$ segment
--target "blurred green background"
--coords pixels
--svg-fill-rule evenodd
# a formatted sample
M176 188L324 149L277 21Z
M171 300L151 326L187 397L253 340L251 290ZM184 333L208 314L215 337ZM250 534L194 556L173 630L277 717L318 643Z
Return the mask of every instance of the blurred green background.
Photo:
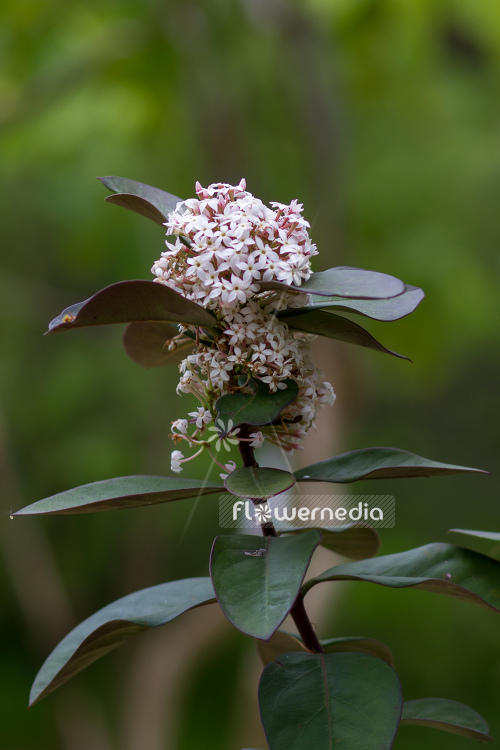
M53 0L4 0L0 12L0 177L2 192L0 295L0 462L2 489L0 745L7 750L226 750L265 746L258 724L255 693L260 669L251 644L208 607L120 648L27 713L28 687L44 658L71 627L103 605L140 587L206 573L209 550L218 528L216 504L200 503L184 536L190 503L90 516L8 520L11 510L78 484L126 474L169 473L170 421L187 413L192 402L174 395L175 371L144 371L125 357L116 328L42 337L50 318L113 281L146 277L163 248L162 228L102 201L105 192L94 176L113 173L152 184L186 198L194 194L194 184L247 179L248 189L265 201L301 199L320 253L315 270L340 264L386 271L424 288L428 297L412 317L393 324L366 323L385 345L412 357L414 365L343 345L323 345L318 355L339 397L296 465L368 445L393 445L439 460L489 469L497 476L362 483L355 492L396 495L397 527L382 532L385 553L444 539L449 527L498 530L498 435L500 180L500 4L495 0L111 0L64 3ZM369 635L391 645L407 698L443 696L468 703L488 718L492 735L500 737L500 649L498 621L486 610L416 591L392 591L365 584L326 585L319 635ZM404 727L395 742L398 750L466 748L469 740L417 727ZM203 477L202 461L185 473Z

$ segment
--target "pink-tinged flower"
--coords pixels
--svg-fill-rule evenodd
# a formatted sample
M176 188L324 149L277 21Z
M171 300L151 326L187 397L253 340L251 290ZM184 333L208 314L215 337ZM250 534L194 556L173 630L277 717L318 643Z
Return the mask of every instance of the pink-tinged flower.
M176 450L171 453L171 470L176 473L180 473L182 470L181 463L184 458L183 453L180 451Z
M257 432L251 433L250 432L250 437L253 438L252 442L250 443L251 447L256 448L260 448L262 445L264 441L264 436L262 432L258 431Z
M258 287L252 284L252 278L241 278L232 273L230 281L225 279L223 281L224 286L226 291L222 291L222 304L227 306L236 301L243 304L247 302L247 297L253 292L258 292Z

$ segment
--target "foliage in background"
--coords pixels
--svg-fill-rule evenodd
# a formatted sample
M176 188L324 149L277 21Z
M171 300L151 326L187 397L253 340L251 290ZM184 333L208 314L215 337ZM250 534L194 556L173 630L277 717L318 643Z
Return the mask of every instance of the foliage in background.
M208 550L199 548L192 560L178 543L188 510L145 510L139 520L125 512L117 526L57 519L40 539L32 529L23 544L30 568L37 561L37 581L21 575L13 547L23 545L18 524L8 522L9 511L33 500L85 482L128 473L159 473L167 460L166 426L177 416L175 404L165 397L174 385L158 372L142 373L120 353L113 330L90 337L80 331L71 342L43 338L44 323L70 303L119 278L143 277L162 238L156 227L99 204L100 187L93 178L105 169L189 194L194 179L237 181L244 174L254 194L286 202L300 195L307 207L320 206L311 231L325 265L356 265L386 270L425 288L429 297L412 320L392 324L385 342L393 350L413 353L414 367L361 352L354 377L351 354L337 348L346 375L337 395L349 406L348 445L394 444L441 459L494 467L496 459L495 433L497 353L498 203L500 196L499 102L500 10L493 0L341 2L100 2L71 4L30 2L2 4L1 155L3 204L0 321L2 344L2 448L4 585L7 610L2 621L5 678L1 694L7 747L67 747L63 706L34 709L26 722L22 703L40 658L74 623L116 596L116 580L123 593L170 578L173 561L188 575L198 575ZM434 628L418 628L422 646L412 648L396 634L417 620L417 607L404 592L358 592L348 591L349 613L334 621L338 632L363 628L368 615L377 622L370 634L390 640L413 696L423 695L427 684L419 656L428 653L441 676L435 692L481 706L494 717L499 670L497 631L472 609L456 621L453 606L433 604ZM443 537L446 516L457 527L470 527L472 502L476 528L490 528L497 480L492 479L480 495L452 480L423 499L418 486L398 498L398 528L383 535L387 552ZM120 663L80 682L86 697L73 701L98 706L114 742L124 721L117 704L103 698ZM43 635L24 594L30 585L44 592ZM209 538L209 516L199 507L190 533ZM196 747L195 730L182 723L183 748ZM219 671L230 682L236 680L236 658ZM213 691L214 670L205 670L196 677ZM483 686L460 676L476 669L485 675ZM395 612L385 599L385 593L400 597L405 606ZM457 747L459 740L428 736L441 747ZM66 597L54 595L57 577L62 577ZM58 570L52 576L47 538ZM406 729L405 746L419 747ZM500 736L500 726L491 721L491 733ZM473 624L478 642L469 641Z

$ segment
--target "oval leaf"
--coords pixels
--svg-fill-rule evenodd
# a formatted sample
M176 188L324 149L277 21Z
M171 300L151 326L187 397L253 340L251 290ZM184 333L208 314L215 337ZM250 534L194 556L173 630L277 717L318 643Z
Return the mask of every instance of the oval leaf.
M435 476L463 473L472 473L489 474L489 472L478 469L436 462L419 456L413 453L399 449L382 447L376 447L353 451L316 463L295 472L295 478L299 481L321 481L339 483L349 483L363 479L374 479Z
M303 588L303 594L317 584L325 581L346 580L357 580L375 583L392 588L401 588L412 587L470 602L495 611L500 611L500 563L481 554L448 544L430 544L422 547L391 555L340 565L332 568L306 583Z
M109 176L98 178L105 187L116 195L108 196L105 200L129 209L162 225L167 221L168 214L174 211L177 204L183 200L167 192L151 186L125 178L114 176Z
M256 281L262 291L271 290L292 290L314 295L329 296L335 296L343 298L366 299L383 299L395 297L402 294L407 290L405 284L397 278L381 273L362 269L347 267L336 267L323 272L313 273L309 279L300 285L289 285L275 281Z
M124 347L128 356L134 361L147 369L167 365L178 364L187 356L194 345L194 341L187 341L178 345L175 350L170 351L166 345L175 336L179 334L178 330L166 322L133 322L126 327L123 338Z
M167 623L189 610L215 601L213 589L210 579L206 577L181 580L150 587L124 597L103 608L80 624L63 639L46 660L34 681L30 696L30 705L44 697L93 662L131 637L150 627L156 627Z
M283 655L264 669L259 686L259 703L262 720L270 750L331 750L359 748L363 750L390 750L397 731L402 708L401 686L397 673L382 660L364 654L346 653L324 654L306 654L291 653Z
M292 308L279 313L277 317L286 319L301 313L318 309L339 310L357 314L376 320L389 322L400 319L412 313L425 297L424 292L418 287L406 285L405 293L389 299L368 300L356 299L351 300L336 296L327 297L319 296L312 297L308 305L299 309Z
M245 535L217 537L213 544L210 561L210 571L217 598L226 617L240 631L259 639L268 640L287 616L294 604L314 551L320 542L321 536L318 531L312 530L300 535L291 537L260 537Z
M472 549L495 559L500 560L500 533L496 532L490 532L459 529L452 529L447 532L454 535L458 538L457 544Z
M488 725L481 715L468 706L453 700L433 698L408 701L404 703L401 724L419 725L442 730L467 737L482 742L492 742L493 738L488 735Z
M352 321L329 312L318 310L300 314L287 318L286 322L289 328L303 332L319 335L379 351L410 361L409 358L388 349L381 344L365 329Z
M379 535L376 530L370 527L361 525L351 525L353 526L334 529L325 529L318 527L322 535L321 546L326 548L335 553L351 559L358 560L364 559L375 556L379 551L381 544L381 540ZM292 529L280 530L280 533L302 533L302 529Z
M138 476L123 477L91 483L48 497L23 508L12 515L65 514L86 513L136 507L156 504L217 493L224 488L220 485L210 482L175 477L145 476Z
M132 280L115 283L103 289L87 300L69 307L50 323L48 333L75 328L141 321L170 321L210 328L216 321L213 314L164 285L153 281L139 280Z
M253 379L248 383L254 390L253 394L235 393L227 394L220 397L215 404L219 420L227 427L226 432L221 432L221 437L234 428L242 424L257 426L269 424L276 420L285 408L296 399L298 392L298 385L293 379L287 379L283 381L285 388L271 393L267 384L257 379Z
M265 467L245 467L239 468L231 472L227 477L224 482L226 489L234 495L252 499L261 499L271 497L285 491L295 484L295 480L293 474L283 470Z

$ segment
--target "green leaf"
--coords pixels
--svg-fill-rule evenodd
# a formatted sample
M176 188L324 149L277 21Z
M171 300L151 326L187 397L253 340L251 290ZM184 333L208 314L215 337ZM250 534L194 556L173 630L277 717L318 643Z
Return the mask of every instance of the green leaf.
M353 451L313 464L295 472L295 478L299 481L319 481L341 483L348 483L364 479L375 479L436 476L463 473L472 473L489 474L489 472L478 469L436 462L419 456L413 453L395 448L377 447Z
M215 404L219 419L226 427L226 431L221 433L221 437L234 428L242 424L257 426L269 424L278 418L281 412L298 397L298 385L293 379L287 379L283 381L285 388L271 393L267 384L257 379L253 379L247 384L254 389L252 394L236 393L227 394L220 397Z
M347 527L340 527L336 529L325 529L318 527L322 535L321 546L326 548L342 556L357 560L364 559L375 556L379 551L381 544L380 537L376 530L370 527L361 525L354 525ZM285 533L302 533L303 529L291 529L280 530L280 534Z
M106 188L115 194L105 198L105 200L133 211L161 225L166 222L169 214L175 210L177 204L183 200L162 190L139 182L116 176L98 177Z
M195 343L190 340L177 346L175 350L171 351L165 345L168 341L179 334L178 330L166 322L132 322L126 327L123 338L123 342L126 352L131 359L145 368L151 368L166 365L179 364L189 353Z
M393 588L403 588L412 587L470 602L494 611L500 611L500 563L481 554L452 545L436 543L399 553L361 561L339 565L308 581L303 588L303 594L320 582L340 580L357 580L370 582Z
M458 537L457 542L461 546L472 549L495 559L500 560L500 533L496 532L490 532L459 529L452 529L447 532Z
M378 342L367 330L350 320L329 312L318 310L303 313L287 318L286 322L289 328L303 332L319 335L379 351L410 361L408 357L388 349Z
M164 625L189 610L215 601L213 589L210 579L205 577L181 580L150 587L124 597L103 608L81 623L62 640L46 660L35 679L30 696L30 705L44 697L93 662L131 637L149 628Z
M357 299L350 300L337 296L326 297L318 296L312 297L308 305L301 308L290 308L278 314L279 318L287 318L310 311L324 308L330 310L339 310L357 314L376 320L389 322L403 318L413 312L424 298L424 292L418 287L407 285L404 293L388 299L367 300Z
M241 631L255 638L268 640L287 616L295 602L313 553L322 538L318 531L312 530L301 535L289 537L259 537L247 535L220 536L215 539L210 558L210 571L217 598L224 613L230 622Z
M333 296L344 298L365 299L383 299L395 297L403 294L406 290L405 284L397 278L381 273L362 269L347 267L336 267L323 272L313 273L310 278L299 286L295 285L289 285L275 281L256 281L262 291L269 290L292 290L314 295Z
M391 650L383 643L375 639L363 637L341 637L332 639L321 641L321 645L326 653L355 652L364 653L375 657L381 659L391 666L394 666L394 659Z
M381 659L390 665L394 666L393 656L389 648L381 642L370 638L362 637L343 637L320 641L325 653L353 652L364 653ZM294 652L309 653L298 635L289 633L278 629L268 641L256 640L257 650L264 666L278 658L281 654Z
M264 669L259 686L259 701L261 716L270 750L337 750L390 750L397 731L402 708L401 687L397 673L382 660L363 654L348 653L322 654L308 654L291 653L283 655Z
M85 513L151 505L221 492L223 486L210 482L174 477L148 476L137 476L123 477L96 482L78 487L41 500L23 508L12 515L64 514Z
M261 499L271 497L285 491L295 484L295 480L293 474L283 470L265 467L257 467L247 467L237 468L228 475L224 482L226 489L234 495L251 499Z
M482 742L492 742L493 738L488 735L488 725L481 715L468 706L453 700L433 698L408 701L404 703L401 724L419 725L442 730Z
M177 322L210 328L217 321L212 313L162 284L144 280L133 280L115 283L101 290L89 299L66 308L61 314L50 323L48 333L75 328L142 321L164 321Z

